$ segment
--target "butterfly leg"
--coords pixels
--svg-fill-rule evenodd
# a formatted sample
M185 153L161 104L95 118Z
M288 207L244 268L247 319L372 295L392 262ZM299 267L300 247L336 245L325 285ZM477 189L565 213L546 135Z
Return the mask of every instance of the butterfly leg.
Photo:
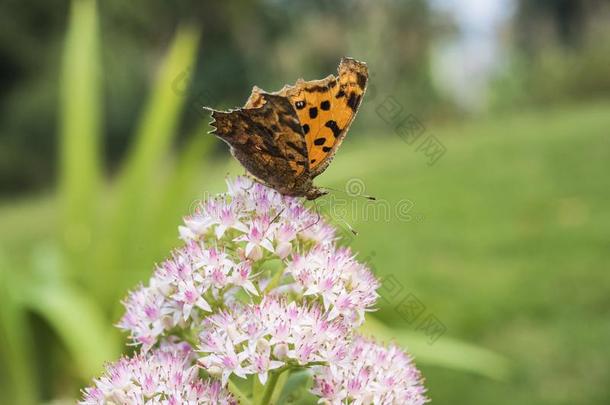
M252 183L257 183L269 188L273 188L272 186L260 179L246 171L244 175L244 176L249 178L254 182ZM251 185L250 189L252 187Z

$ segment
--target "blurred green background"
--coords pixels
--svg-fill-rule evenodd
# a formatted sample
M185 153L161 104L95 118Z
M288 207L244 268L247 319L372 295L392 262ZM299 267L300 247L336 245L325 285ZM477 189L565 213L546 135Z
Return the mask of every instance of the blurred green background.
M182 216L207 192L223 191L224 176L244 173L221 142L207 135L209 117L200 110L203 104L223 109L242 105L254 84L271 91L302 77L315 80L334 72L342 55L367 61L371 74L369 90L347 141L317 185L342 189L354 184L379 198L378 204L336 193L321 201L340 227L344 217L360 234L347 240L384 280L379 309L366 327L411 349L424 374L432 402L442 404L605 404L610 403L610 210L610 3L602 0L419 0L407 1L309 0L168 1L7 0L0 7L0 404L71 403L105 362L119 357L125 338L111 327L121 316L120 299L139 282L146 282L155 264L179 243L176 230ZM348 199L340 210L332 209L338 198ZM392 214L374 217L383 208Z

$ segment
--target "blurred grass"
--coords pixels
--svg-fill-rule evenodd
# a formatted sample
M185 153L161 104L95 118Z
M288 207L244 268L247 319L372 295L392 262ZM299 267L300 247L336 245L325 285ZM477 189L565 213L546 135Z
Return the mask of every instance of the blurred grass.
M373 134L363 143L348 142L319 184L341 188L349 178L361 178L367 186L367 192L394 204L407 197L416 203L411 214L421 214L424 220L408 222L356 221L353 225L360 233L352 245L384 276L393 275L405 286L400 298L412 291L424 304L427 312L435 315L447 326L447 336L474 343L509 357L515 368L508 385L423 365L432 399L437 403L499 403L571 404L576 403L601 404L610 401L610 351L606 348L610 338L610 267L609 232L610 226L608 164L610 160L610 103L592 105L539 111L491 119L483 122L432 129L448 148L446 154L434 167L427 167L425 157L397 139L376 138ZM377 313L382 321L395 328L409 327L394 308L396 300ZM445 338L440 337L431 350Z
M424 215L420 222L355 220L353 225L359 232L352 245L362 258L367 257L380 276L394 275L404 287L402 296L413 292L448 329L434 344L421 348L425 337L404 321L394 309L395 301L385 304L375 316L391 328L399 341L420 338L413 350L427 381L431 398L437 403L488 403L490 398L500 404L517 402L538 404L607 403L610 392L606 383L610 378L607 344L610 339L609 259L607 231L610 227L610 190L606 175L610 152L607 130L610 125L610 102L501 117L480 123L450 126L433 130L447 147L447 154L433 167L427 166L425 157L397 138L371 134L363 141L347 141L337 158L317 184L341 188L349 178L361 178L367 186L367 192L394 204L407 197L417 203L411 212ZM50 237L56 201L48 199L0 207L0 241L11 253L11 268L21 268L32 246ZM442 353L456 338L492 350L510 359L514 370L503 383L472 374L436 366L429 356ZM184 188L190 190L174 210L183 215L197 192L194 183L209 190L222 190L223 175L228 169L235 174L243 172L234 162L209 169L192 154L188 160L194 168ZM177 244L175 228L179 220L164 219L174 232L165 242ZM461 353L467 363L474 360L467 351ZM152 260L141 265L152 269Z
M428 365L437 366L462 372L469 372L502 381L506 379L511 369L511 363L505 358L489 350L469 344L455 340L448 336L440 336L443 340L429 339L435 335L430 333L426 334L422 329L409 330L403 326L394 324L390 326L384 324L373 315L369 315L360 330L364 336L371 337L382 342L394 342L406 349L417 357L418 365Z
M95 1L76 1L71 3L70 22L65 39L62 72L60 83L61 94L60 99L61 112L60 129L61 138L60 175L59 183L62 213L62 231L60 238L67 259L71 260L68 270L84 269L87 258L86 248L90 241L96 216L96 208L100 197L101 169L100 160L102 100L100 81L101 71L99 53L99 39L97 9Z
M187 150L177 152L179 162L172 161L171 147L187 97L185 93L177 92L171 83L194 64L199 30L195 27L184 27L178 30L168 53L161 64L149 102L140 121L131 153L127 157L123 168L111 186L105 185L101 175L101 107L103 103L99 80L102 76L99 58L99 40L97 6L94 0L73 1L65 43L61 80L60 119L61 156L59 193L33 210L42 209L40 218L33 218L28 204L21 204L3 224L15 227L10 238L2 239L2 270L3 310L0 314L1 336L0 356L2 360L0 388L7 403L29 404L63 395L73 396L80 385L98 374L104 362L116 359L123 348L118 333L112 326L122 295L148 274L153 263L167 253L168 234L174 239L176 222L184 212L182 201L192 201L190 181L212 143L211 138L191 136ZM180 85L188 89L189 80L187 76Z
M0 308L0 365L7 364L0 368L0 385L7 393L7 397L18 404L26 404L35 403L37 397L36 393L38 386L35 376L35 356L30 350L32 341L27 322L27 311L19 300L17 292L10 287L16 285L13 281L14 276L13 272L15 268L12 263L8 261L4 251L0 250L0 293L2 298Z
M167 188L171 183L172 167L163 167L168 165L170 147L174 138L177 134L177 124L186 99L185 95L177 93L171 83L194 63L198 39L196 28L183 28L177 32L171 48L158 73L155 84L136 133L134 143L114 187L113 195L115 199L109 219L102 228L103 239L96 248L95 274L99 276L92 286L104 300L115 301L120 297L117 293L115 280L122 278L126 285L131 285L144 274L142 264L155 259L158 235L152 233L156 222L161 216L160 207L156 202L168 192ZM164 172L169 172L169 183L163 183L161 177ZM140 241L137 246L130 245L134 241ZM188 78L184 85L188 86Z

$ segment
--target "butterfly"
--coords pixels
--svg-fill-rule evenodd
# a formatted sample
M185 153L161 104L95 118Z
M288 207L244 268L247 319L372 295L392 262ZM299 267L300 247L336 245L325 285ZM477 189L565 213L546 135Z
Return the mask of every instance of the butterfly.
M293 85L287 85L277 92L268 93L255 86L248 100L242 108L226 111L212 110L212 133L228 144L233 155L257 180L285 195L307 198L313 200L328 193L313 184L313 179L325 171L335 155L356 115L366 90L368 78L368 69L365 63L349 58L343 58L338 67L338 76L331 75L321 80L305 81L301 78Z

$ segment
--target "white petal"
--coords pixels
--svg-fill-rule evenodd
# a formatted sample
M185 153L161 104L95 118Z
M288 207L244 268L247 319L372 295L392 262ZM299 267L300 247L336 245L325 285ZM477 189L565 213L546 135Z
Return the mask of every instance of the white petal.
M201 296L197 302L197 306L202 309L208 312L212 312L212 309L205 299L204 300Z
M183 226L179 226L178 231L179 229L179 238L184 241L190 240L196 238L196 235L187 227Z
M248 228L242 223L240 221L236 221L232 226L232 228L236 229L242 232L246 233L248 232Z
M266 372L262 373L260 373L258 374L259 380L263 386L266 382L268 377L268 373Z
M284 362L278 361L272 361L274 360L270 361L268 369L271 370L278 368L284 365Z
M273 253L274 252L274 248L271 242L267 239L263 239L260 243L260 245L269 251Z
M242 286L246 291L251 293L256 296L260 295L258 293L258 292L255 287L251 281L248 280L244 282Z
M225 225L221 224L220 224L216 226L215 233L217 238L221 238L226 230L227 229Z

